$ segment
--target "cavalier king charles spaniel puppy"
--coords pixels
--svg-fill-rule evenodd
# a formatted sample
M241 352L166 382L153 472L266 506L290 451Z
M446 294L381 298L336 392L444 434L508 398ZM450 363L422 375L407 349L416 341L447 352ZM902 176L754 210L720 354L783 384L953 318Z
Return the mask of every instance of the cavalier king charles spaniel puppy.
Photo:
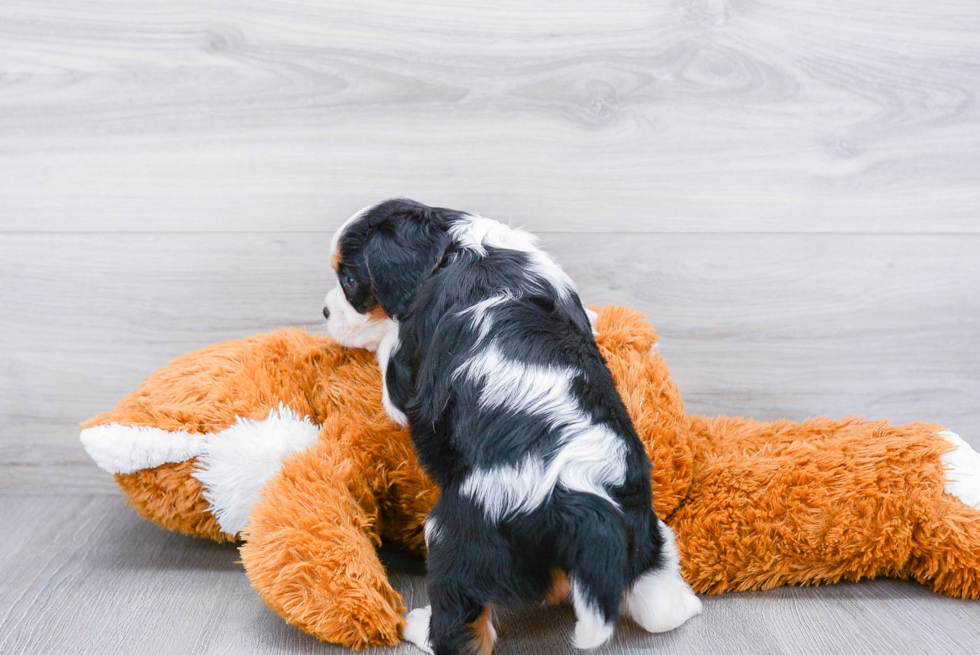
M365 208L346 221L333 237L331 262L340 284L326 296L327 333L343 345L376 350L382 375L384 407L392 419L409 428L420 462L442 490L425 524L430 607L410 611L403 636L425 650L442 655L491 651L495 637L491 613L492 606L518 606L571 593L576 619L574 646L587 650L607 642L621 613L649 632L670 631L701 611L701 603L681 577L673 534L652 510L651 465L594 339L589 312L582 305L573 282L528 233L471 213L431 207L406 199L391 199Z

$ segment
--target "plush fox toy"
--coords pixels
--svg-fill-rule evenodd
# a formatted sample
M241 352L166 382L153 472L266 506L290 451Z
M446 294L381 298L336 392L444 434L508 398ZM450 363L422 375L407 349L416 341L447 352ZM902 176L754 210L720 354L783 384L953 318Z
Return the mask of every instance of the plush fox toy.
M389 420L382 407L380 374L373 353L342 348L329 339L290 328L208 347L178 358L147 378L112 410L84 422L81 441L99 466L113 474L137 513L171 530L222 541L240 540L242 561L254 588L274 611L315 637L355 648L398 643L405 608L375 553L382 540L424 555L423 523L439 492L417 463L408 433ZM684 576L696 592L708 594L886 576L914 579L940 593L963 598L980 598L980 501L980 456L956 435L937 425L819 419L762 423L742 418L705 418L685 414L680 395L656 349L657 335L636 311L610 306L599 314L597 341L653 463L654 510L675 531Z

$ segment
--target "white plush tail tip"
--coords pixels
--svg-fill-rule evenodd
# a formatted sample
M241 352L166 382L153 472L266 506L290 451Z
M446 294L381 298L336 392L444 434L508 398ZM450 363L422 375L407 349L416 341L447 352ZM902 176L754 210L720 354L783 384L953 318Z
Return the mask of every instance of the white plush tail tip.
M167 463L184 461L199 456L206 447L206 435L191 434L181 430L171 432L153 427L122 425L118 423L110 423L83 429L80 433L80 441L88 454L100 468L110 473L130 474L143 469L154 468Z
M942 431L938 435L957 447L955 449L943 455L941 459L945 469L946 484L944 489L946 493L956 496L962 502L971 508L980 508L980 455L972 447L956 434L950 431Z

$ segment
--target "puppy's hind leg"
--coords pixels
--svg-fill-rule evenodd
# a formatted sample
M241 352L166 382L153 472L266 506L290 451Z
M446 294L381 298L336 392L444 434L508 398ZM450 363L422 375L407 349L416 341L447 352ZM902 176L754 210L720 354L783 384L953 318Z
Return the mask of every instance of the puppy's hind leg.
M511 568L505 545L495 531L487 525L479 508L444 491L426 522L429 608L415 610L406 617L408 625L403 632L404 638L437 655L490 655L496 637L488 599L492 598L498 582L494 572Z
M601 593L596 593L596 589L577 579L571 578L571 584L573 603L576 616L576 622L573 641L573 645L579 649L591 649L602 645L612 636L618 618L616 611L610 611L608 607L603 607L602 599L598 597Z
M413 610L405 616L407 624L402 631L402 637L426 652L438 655L454 655L458 653L469 655L490 655L496 639L496 632L492 622L491 605L481 605L477 602L465 599L465 591L442 582L438 585L430 585L429 594L433 605Z
M633 619L640 627L649 632L658 633L673 630L702 611L702 603L680 575L679 558L672 531L661 521L654 519L663 541L661 555L658 562L646 570L635 580L625 596L623 607L623 613Z
M490 606L482 603L473 597L471 587L462 581L452 581L441 575L439 581L429 584L429 594L431 602L431 617L429 622L428 643L435 655L491 655L496 637Z
M605 500L592 495L576 494L568 502L580 506L569 516L590 517L586 521L567 523L559 540L561 547L560 559L571 586L573 604L577 619L573 641L575 648L590 649L604 644L612 635L619 616L619 608L626 579L627 544L619 513Z

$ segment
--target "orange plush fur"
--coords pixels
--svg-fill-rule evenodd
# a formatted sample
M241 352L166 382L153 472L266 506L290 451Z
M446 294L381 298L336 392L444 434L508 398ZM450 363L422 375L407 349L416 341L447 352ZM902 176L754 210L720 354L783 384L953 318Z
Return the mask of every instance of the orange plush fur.
M799 424L724 417L713 419L687 415L664 361L651 350L658 336L633 310L612 306L599 313L597 341L652 460L655 510L675 531L685 578L698 593L761 589L787 584L816 584L884 575L912 578L941 593L966 598L980 598L980 513L945 494L942 455L951 449L936 425L815 419ZM249 523L240 535L226 535L216 523L193 472L195 459L115 476L139 515L175 531L225 541L241 538L241 556L250 580L265 602L288 621L319 638L353 647L397 643L404 607L375 553L382 539L423 555L422 523L439 492L417 463L408 434L388 419L381 405L381 380L373 354L340 347L327 338L287 329L216 345L185 355L147 378L113 410L90 419L84 427L114 423L204 434L222 431L241 417L261 419L281 402L322 426L317 443L287 458L261 490L261 500L252 506Z

